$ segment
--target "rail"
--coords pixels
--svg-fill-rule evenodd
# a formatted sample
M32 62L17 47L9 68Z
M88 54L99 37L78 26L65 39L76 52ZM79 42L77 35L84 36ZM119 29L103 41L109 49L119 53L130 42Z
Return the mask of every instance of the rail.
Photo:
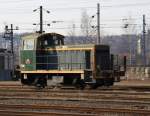
M41 116L46 115L63 116L93 116L97 116L101 114L107 114L130 115L139 115L146 116L150 115L150 110L138 110L133 109L111 108L105 108L89 107L71 106L53 105L8 105L0 104L0 115L5 114L11 113L12 114L23 114L27 116L28 115L34 115L38 116L43 115ZM20 111L20 109L24 109L24 111ZM41 111L42 109L46 111L42 112ZM33 111L30 111L31 110Z

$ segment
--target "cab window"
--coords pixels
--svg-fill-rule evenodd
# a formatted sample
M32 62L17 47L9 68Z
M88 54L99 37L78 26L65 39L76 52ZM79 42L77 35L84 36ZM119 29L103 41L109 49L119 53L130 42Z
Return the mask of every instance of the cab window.
M34 48L34 39L30 39L26 40L23 40L23 50L33 50Z

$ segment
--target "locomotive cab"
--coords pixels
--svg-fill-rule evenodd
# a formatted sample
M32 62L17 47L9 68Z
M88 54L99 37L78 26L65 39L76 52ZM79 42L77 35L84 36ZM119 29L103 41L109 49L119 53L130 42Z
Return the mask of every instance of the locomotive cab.
M20 52L20 66L21 70L35 70L36 68L35 64L36 62L35 55L36 57L36 42L37 42L36 38L37 38L39 34L30 34L26 36L23 36L22 39L22 44Z
M34 79L29 76L30 75L26 73L22 73L22 71L28 71L35 70L36 68L36 57L35 59L36 53L36 38L40 35L38 34L28 34L30 35L23 36L22 39L22 44L20 52L20 63L21 75L20 79L21 77L21 83L27 85L32 85L32 84L34 81Z
M40 35L37 39L37 47L36 45L37 49L37 50L42 49L43 49L56 46L63 45L64 45L64 41L63 38L65 37L59 34L53 33L49 33L51 34L46 34Z
M22 45L20 53L20 62L21 72L25 72L26 73L21 73L21 81L23 84L30 85L40 85L45 86L47 82L46 75L39 76L39 74L31 73L28 72L44 69L46 68L43 68L48 66L44 64L47 59L44 59L46 58L41 56L47 55L47 49L52 47L53 49L55 46L59 46L64 44L64 40L62 39L65 37L59 34L53 33L48 33L46 34L41 34L43 35L35 34L30 34L23 37L22 38Z

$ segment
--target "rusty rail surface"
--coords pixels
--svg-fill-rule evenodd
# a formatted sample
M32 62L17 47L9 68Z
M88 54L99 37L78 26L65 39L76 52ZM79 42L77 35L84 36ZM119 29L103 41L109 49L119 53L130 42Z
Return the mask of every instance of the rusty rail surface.
M71 94L77 93L94 94L119 94L134 95L150 95L150 89L149 87L149 91L140 91L130 90L128 87L126 92L126 90L111 89L93 90L83 90L71 89L73 90L67 89L69 90L65 89L52 89L48 88L44 89L38 89L34 87L19 87L21 86L17 87L10 87L0 86L0 92L5 92L3 91L8 92L6 91L11 92L21 92L19 93L23 92L27 93L29 92L33 93L31 92L43 92L58 93L68 93L66 94L71 93L69 94L73 93Z
M105 99L97 100L87 100L77 99L79 100L75 99L74 100L72 99L49 99L35 98L37 99L32 98L18 97L14 98L8 97L10 98L0 98L1 103L5 104L9 104L13 103L14 104L18 104L16 103L20 104L24 103L25 105L29 104L28 105L32 104L36 105L34 104L41 104L43 100L45 102L47 103L43 105L51 104L56 103L58 105L63 105L61 104L72 106L74 103L74 106L86 106L83 104L89 104L89 106L93 105L95 106L94 104L98 104L96 105L97 107L110 108L122 108L137 109L142 110L140 109L146 110L150 110L150 102L133 101L131 100L112 100L114 99L109 100Z
M4 110L0 110L0 115L3 116L97 116L99 115L91 114L86 114L72 113L65 113L51 112L33 112L29 111L31 112L27 111L18 111Z
M109 99L118 100L132 100L149 102L150 100L150 93L138 92L109 92L111 91L107 92L102 91L98 93L97 93L82 91L78 92L80 91L67 91L69 92L65 91L64 93L59 90L60 91L56 90L58 91L41 92L28 91L28 92L23 91L17 92L19 91L0 91L0 99L17 99L15 98L22 99L28 99L26 98L33 99L57 99L64 100L62 99L75 100L85 100L85 101L89 100L93 100L98 101L102 99L104 99L111 100Z
M144 110L128 109L124 109L118 108L120 109L110 108L102 108L92 107L94 108L86 107L69 106L55 105L49 105L45 106L39 105L7 105L1 104L0 107L0 115L6 116L4 115L11 114L8 116L14 116L14 114L18 116L19 115L24 116L41 116L39 115L45 116L49 115L50 116L98 116L104 114L115 114L127 116L130 115L149 116L150 114L150 110ZM34 110L32 109L40 110L44 109L49 110L57 110L55 111L48 111L44 112L36 111L13 111L17 109L17 110L19 109ZM72 113L70 112L71 110L74 111L76 111L76 113ZM67 112L62 112L62 110L65 111L69 111Z
M39 90L34 87L21 86L15 85L11 85L7 87L7 85L0 85L0 98L1 102L0 107L0 116L107 116L111 115L124 116L150 116L150 91L147 91L150 87L124 87L126 86L121 87L117 86L109 88L101 88L97 90L86 90L66 89L68 88L62 89L55 89L49 88L41 89ZM34 105L29 102L28 105L20 105L19 101L17 105L17 101L18 101L20 100L20 101L25 100L24 102L29 101L33 101L35 100L38 104L38 101L54 101L52 100L60 101L64 101L64 103L72 101L72 103L78 102L80 104L78 105L71 105L67 106L66 104L48 105ZM96 103L101 104L100 107L90 107L90 103ZM89 103L89 107L82 106L80 105L84 102ZM9 100L14 100L16 105L10 105ZM111 104L112 107L103 107L102 104ZM118 106L125 106L123 107L118 107ZM1 104L3 103L3 100L5 104ZM116 108L115 105L118 105ZM146 90L146 92L143 91Z
M100 87L96 90L123 90L125 91L128 90L126 91L130 90L145 91L149 91L150 90L150 86L142 85L136 86L138 85L113 85L115 86L107 87ZM21 88L24 89L22 88L29 90L27 89L31 90L29 89L34 89L37 87L31 86L26 86L16 83L18 84L14 84L14 81L13 84L9 83L3 84L5 83L0 83L0 89L3 88L7 88L14 89ZM63 90L67 90L65 89L70 90L76 90L76 88L72 86L68 87L62 86L63 87L58 87L62 89ZM53 86L49 86L44 89L42 90L48 90L46 89L50 90L54 88ZM89 88L84 89L87 90L89 90Z

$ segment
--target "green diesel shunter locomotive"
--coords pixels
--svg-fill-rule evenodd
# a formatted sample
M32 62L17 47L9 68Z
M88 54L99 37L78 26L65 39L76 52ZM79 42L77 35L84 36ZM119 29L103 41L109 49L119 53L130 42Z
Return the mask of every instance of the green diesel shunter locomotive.
M64 45L64 36L56 33L47 33L45 34L33 34L27 35L22 38L22 47L20 52L21 82L24 84L29 85L33 85L43 87L47 86L47 79L51 80L59 78L61 80L60 83L66 85L74 85L78 87L84 88L87 84L91 86L93 88L104 85L104 86L108 86L113 85L115 78L115 76L113 68L112 58L110 54L110 49L108 45L97 45L93 44L75 45Z

